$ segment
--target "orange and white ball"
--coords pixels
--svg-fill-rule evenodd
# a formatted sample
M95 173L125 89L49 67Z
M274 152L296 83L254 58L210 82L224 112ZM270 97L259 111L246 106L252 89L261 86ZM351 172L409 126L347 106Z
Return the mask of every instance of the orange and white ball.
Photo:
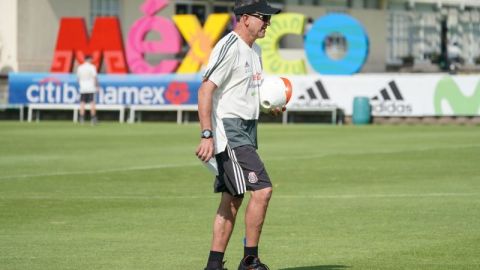
M263 112L268 112L277 109L282 110L286 106L290 99L292 95L292 87L291 82L287 78L274 76L265 77L260 88L260 106Z

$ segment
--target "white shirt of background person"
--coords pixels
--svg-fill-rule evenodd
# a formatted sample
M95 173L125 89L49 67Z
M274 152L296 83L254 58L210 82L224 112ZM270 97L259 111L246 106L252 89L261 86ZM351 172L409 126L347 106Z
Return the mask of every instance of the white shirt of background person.
M78 67L77 72L78 79L80 88L80 93L95 93L96 91L96 81L97 73L95 65L92 64L90 59L88 59Z

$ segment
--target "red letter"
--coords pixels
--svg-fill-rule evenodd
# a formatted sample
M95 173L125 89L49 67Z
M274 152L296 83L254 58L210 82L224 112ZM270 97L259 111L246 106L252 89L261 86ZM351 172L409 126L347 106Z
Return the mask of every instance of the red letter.
M122 36L118 19L115 17L100 17L95 20L94 26L92 31L91 40L88 36L83 18L62 18L61 21L54 57L51 68L51 72L67 73L72 71L74 62L73 56L79 62L83 62L84 55L92 55L94 63L98 70L102 62L102 57L104 57L106 62L106 73L127 73L127 66L124 52Z

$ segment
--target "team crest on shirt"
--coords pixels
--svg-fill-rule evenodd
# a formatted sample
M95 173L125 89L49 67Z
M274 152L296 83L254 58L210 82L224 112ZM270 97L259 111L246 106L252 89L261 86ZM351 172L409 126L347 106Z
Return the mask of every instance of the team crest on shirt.
M252 74L252 78L250 82L249 87L251 90L251 96L256 96L258 92L258 90L263 80L262 79L262 74L258 72L256 74Z
M258 178L255 172L249 172L248 177L248 181L253 184L257 183L258 182Z

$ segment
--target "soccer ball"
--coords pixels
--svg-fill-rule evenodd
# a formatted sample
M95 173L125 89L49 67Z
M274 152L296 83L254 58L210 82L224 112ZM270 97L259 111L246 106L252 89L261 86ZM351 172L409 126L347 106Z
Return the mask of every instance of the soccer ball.
M292 93L292 86L290 81L286 78L273 76L268 76L270 77L265 77L260 87L260 106L263 112L268 112L273 110L278 109L282 110L290 100Z

